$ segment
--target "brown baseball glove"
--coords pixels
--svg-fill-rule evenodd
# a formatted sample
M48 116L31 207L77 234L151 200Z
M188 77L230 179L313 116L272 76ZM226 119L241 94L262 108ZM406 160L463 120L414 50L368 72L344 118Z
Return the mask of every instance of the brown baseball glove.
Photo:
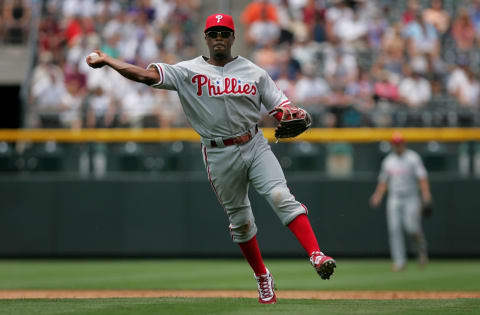
M295 137L299 135L305 131L310 127L312 122L311 117L309 113L303 109L298 107L286 104L277 107L272 111L273 115L279 120L279 124L275 130L275 138L291 138Z

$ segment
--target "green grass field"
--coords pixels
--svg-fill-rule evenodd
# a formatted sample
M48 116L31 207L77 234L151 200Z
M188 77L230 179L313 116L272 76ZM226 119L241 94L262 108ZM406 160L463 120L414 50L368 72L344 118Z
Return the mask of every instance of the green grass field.
M106 289L139 290L256 290L256 285L248 265L242 260L183 260L163 259L159 260L81 260L77 261L53 260L0 260L0 290L32 289L37 290ZM336 300L280 299L276 305L259 305L255 299L212 298L115 298L111 299L32 299L0 300L0 314L191 314L391 314L480 314L480 299L364 300ZM461 291L480 292L480 260L441 260L431 262L425 270L420 270L412 261L405 272L391 273L389 260L337 260L338 268L330 281L322 281L306 260L280 260L266 259L267 266L275 276L278 292L284 290L349 291L357 290L382 291Z

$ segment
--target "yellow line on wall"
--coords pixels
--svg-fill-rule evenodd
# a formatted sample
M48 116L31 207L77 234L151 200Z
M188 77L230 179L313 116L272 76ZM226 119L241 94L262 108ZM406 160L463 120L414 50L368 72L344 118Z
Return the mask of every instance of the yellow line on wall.
M50 141L65 142L125 142L129 141L138 142L167 142L178 141L197 142L201 139L191 128L157 129L147 128L149 129L84 129L76 130L54 129L0 129L0 141L11 142L23 141L42 142ZM334 142L344 141L349 142L369 142L388 141L395 131L401 132L407 141L422 142L434 140L447 142L452 141L480 141L480 128L350 128L332 129L314 128L292 140L280 140L284 141ZM262 128L265 135L270 141L275 141L273 128Z

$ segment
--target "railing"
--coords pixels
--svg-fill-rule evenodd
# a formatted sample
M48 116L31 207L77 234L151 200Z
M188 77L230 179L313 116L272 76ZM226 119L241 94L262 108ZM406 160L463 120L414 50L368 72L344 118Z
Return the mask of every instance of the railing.
M25 141L38 142L54 141L59 142L166 142L178 141L197 142L201 139L195 131L189 128L161 129L148 129L84 129L76 130L54 129L0 129L0 141L9 142ZM370 142L389 141L395 131L402 132L407 142L415 142L438 141L447 142L480 141L480 128L337 128L313 128L296 138L289 140L280 140L286 141L329 142L345 141L350 142ZM266 138L271 141L275 141L274 128L262 128Z

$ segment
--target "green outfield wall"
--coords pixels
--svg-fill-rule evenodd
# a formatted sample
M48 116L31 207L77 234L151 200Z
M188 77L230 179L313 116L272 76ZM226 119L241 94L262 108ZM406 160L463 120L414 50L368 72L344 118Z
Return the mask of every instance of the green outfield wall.
M0 257L39 256L237 256L240 252L231 241L228 231L228 220L204 175L182 175L172 173L156 177L128 175L99 180L72 178L63 176L1 177L0 185ZM308 207L310 217L321 246L337 256L388 256L388 249L384 206L374 211L368 207L368 199L375 187L375 178L334 180L314 175L296 174L287 175L291 192ZM424 222L431 253L435 256L480 256L480 230L478 226L480 221L480 179L452 179L432 178L432 189L435 200L435 215ZM302 256L302 250L287 228L283 227L265 201L256 192L251 191L251 199L259 228L258 237L263 253L268 256Z

